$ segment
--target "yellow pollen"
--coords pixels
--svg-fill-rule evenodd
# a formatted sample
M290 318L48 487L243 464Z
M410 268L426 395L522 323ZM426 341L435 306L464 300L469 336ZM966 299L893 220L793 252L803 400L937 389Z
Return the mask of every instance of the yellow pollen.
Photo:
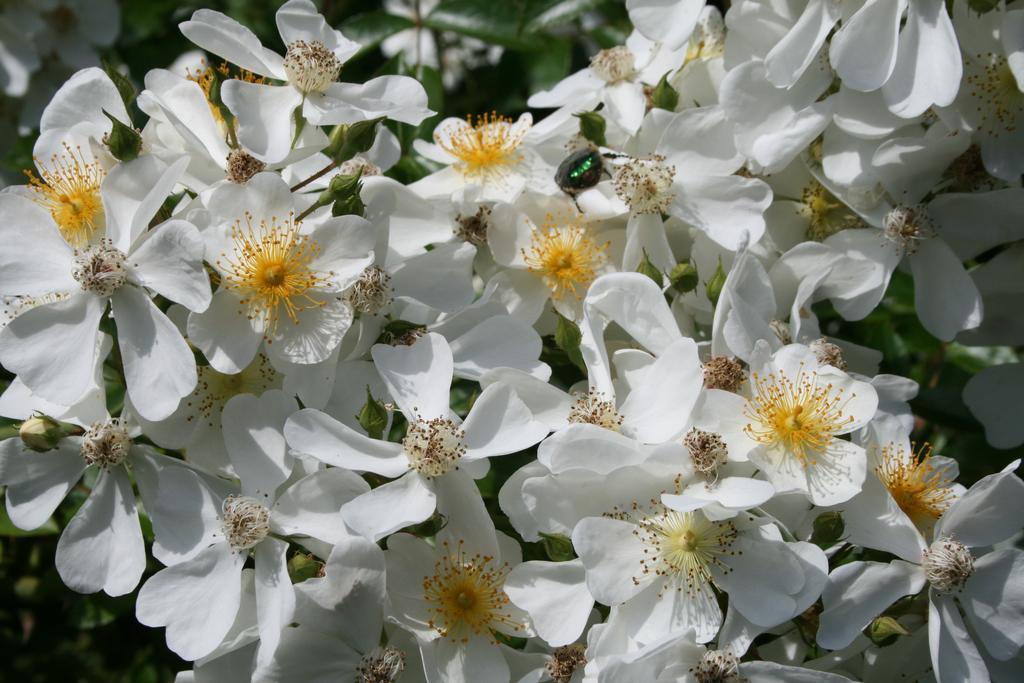
M821 241L830 236L846 229L865 227L862 220L816 180L812 180L803 190L801 199L805 206L804 213L808 219L807 239Z
M441 636L460 642L467 642L471 636L483 635L495 641L490 629L497 625L504 625L506 629L521 630L524 626L509 613L510 600L504 591L504 582L509 570L507 563L498 565L493 557L479 554L467 555L460 540L454 549L446 540L442 545L444 556L436 563L433 576L424 577L423 588L430 615L428 625Z
M231 69L227 62L221 62L219 66L215 68L208 65L201 69L194 71L188 68L186 78L198 84L202 89L212 114L222 130L226 131L228 126L215 100L214 88L218 81L223 81L229 79L235 79L250 83L267 84L268 80L245 69L237 69L235 74L231 75ZM237 125L233 120L232 126Z
M516 129L511 118L499 116L494 112L477 116L474 126L471 116L467 116L468 126L434 132L435 143L444 150L460 160L456 167L465 176L471 178L481 178L492 173L496 168L518 163L523 157L517 150L527 129Z
M888 490L900 508L922 531L929 531L937 520L950 506L954 499L953 480L931 462L933 449L926 442L918 449L913 449L909 454L893 443L882 448L880 462L875 468L875 473Z
M86 246L103 225L104 211L99 187L106 173L97 161L86 163L80 148L71 149L66 143L62 155L53 155L47 167L37 158L36 165L40 170L40 177L30 171L25 172L34 195L34 201L48 210L64 238L71 247L78 248Z
M748 436L761 444L784 449L804 466L816 463L816 455L827 448L836 434L853 421L853 416L844 415L843 409L849 399L844 400L842 390L834 390L832 383L819 386L817 372L805 373L802 368L795 380L790 380L782 370L763 378L752 372L753 395L746 403L744 414L752 421L743 428Z
M328 285L330 273L323 273L312 270L310 264L320 252L320 245L299 233L299 226L290 213L285 223L279 223L276 217L255 224L251 214L246 213L244 229L238 220L232 230L234 257L216 261L218 266L225 274L224 285L240 293L243 305L247 306L249 319L262 319L266 333L273 334L283 313L292 323L299 324L298 314L308 308L322 306L325 302L310 295L309 290Z
M560 300L571 294L579 300L596 276L596 271L605 261L605 251L609 243L596 244L589 236L580 216L571 217L567 220L557 220L549 213L540 229L534 229L531 236L532 242L530 250L521 250L529 271L540 276L551 291L553 299Z
M731 548L739 533L734 524L728 521L718 522L709 520L702 512L683 512L662 508L660 514L639 519L634 534L647 546L641 564L641 575L655 574L666 579L662 592L670 588L686 592L691 595L705 591L713 582L712 568L728 574L731 570L722 559L739 553ZM637 576L632 578L637 583L641 577Z

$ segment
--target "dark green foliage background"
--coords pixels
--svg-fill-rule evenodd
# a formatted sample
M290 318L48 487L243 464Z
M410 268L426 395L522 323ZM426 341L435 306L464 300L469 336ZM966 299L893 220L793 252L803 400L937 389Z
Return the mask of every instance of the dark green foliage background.
M389 72L415 75L428 91L431 107L445 117L492 111L512 115L525 111L528 94L550 86L586 64L588 54L624 42L630 28L621 0L446 0L424 20L429 28L456 32L507 47L498 64L472 69L452 92L443 92L438 72L384 57L376 47L388 35L410 25L409 20L386 16L380 3L367 0L321 0L319 4L330 22L367 47L343 68L342 80L356 82ZM71 493L52 521L34 532L20 532L0 511L0 680L28 683L53 681L164 682L189 666L165 649L162 630L148 629L134 621L134 597L79 596L63 586L52 565L58 534L88 494L88 480ZM881 371L907 376L921 383L921 393L912 406L919 417L915 437L932 442L938 452L958 458L966 485L1024 453L1024 449L997 451L986 445L980 426L961 403L961 390L971 375L992 362L992 353L978 353L953 344L940 343L925 332L914 314L912 280L898 272L882 306L863 321L848 324L825 307L819 309L824 332L882 350L886 356ZM148 69L167 67L174 58L191 48L176 26L200 6L224 11L253 29L267 46L284 52L272 18L279 3L272 0L122 0L122 35L105 56L113 65L124 66L137 87ZM497 490L508 476L533 456L521 454L494 460L492 471L479 485L500 529L513 533L497 505ZM582 375L552 338L546 339L544 359L554 367L556 382L566 387ZM0 165L10 173L31 167L32 135L19 140ZM402 180L413 180L430 170L408 156L391 173ZM400 125L394 128L407 148L415 136L429 137L437 117L416 128ZM457 385L452 405L465 411L475 392L473 384ZM557 545L527 544L526 559L544 558L562 551ZM18 426L0 421L0 437L16 435ZM7 385L11 375L2 374L0 387ZM580 19L588 14L586 31ZM160 567L151 561L150 574Z

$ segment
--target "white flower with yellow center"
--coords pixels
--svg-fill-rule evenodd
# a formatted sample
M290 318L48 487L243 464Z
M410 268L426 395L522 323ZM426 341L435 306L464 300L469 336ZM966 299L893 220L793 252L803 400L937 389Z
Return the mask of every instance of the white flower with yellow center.
M408 525L424 521L436 510L449 517L451 526L459 528L462 508L482 510L482 501L473 480L486 473L486 459L523 450L539 442L548 432L548 428L537 420L509 386L489 385L478 397L463 422L449 409L449 395L454 369L452 350L445 338L435 333L427 333L408 346L375 345L371 351L378 373L409 425L402 443L372 439L320 411L306 408L290 418L285 430L290 448L333 465L395 478L342 508L342 516L351 528L374 541Z
M728 593L730 606L754 624L767 628L788 619L795 608L795 597L804 588L805 572L797 555L784 543L775 528L759 526L753 517L743 514L726 520L704 514L707 502L692 501L685 512L656 504L633 504L602 517L586 517L577 524L572 534L573 545L586 571L586 584L597 601L616 608L616 618L631 623L633 636L646 641L693 628L698 642L706 642L715 637L723 620L715 591Z
M128 394L141 416L154 421L167 417L196 385L195 359L178 329L152 300L152 291L195 311L205 310L210 300L209 280L202 266L203 246L195 225L173 218L148 231L148 224L185 166L180 162L169 168L153 157L144 156L111 171L104 182L104 197L115 210L119 220L75 247L68 244L67 235L85 236L85 231L64 234L50 212L28 198L11 193L0 197L4 219L0 234L7 247L3 250L0 294L45 298L45 303L24 310L0 332L0 361L37 396L61 405L72 405L91 387L100 323L109 306L116 323ZM127 200L138 183L154 183L144 201Z
M204 353L215 370L233 375L249 365L262 345L267 356L294 364L317 364L330 356L351 324L353 312L343 291L358 280L363 270L372 262L373 234L369 223L356 215L325 219L309 232L296 218L295 201L286 183L276 174L260 173L243 185L225 184L217 187L208 198L213 221L203 232L207 258L220 275L220 285L207 312L191 316L188 325L190 338Z
M863 448L839 437L862 427L874 416L878 401L876 392L869 384L854 380L834 367L820 366L812 350L801 344L787 345L770 356L767 343L760 341L751 356L751 390L744 411L747 421L744 431L758 445L749 456L778 491L801 491L816 505L831 505L847 500L859 491L866 472L866 455Z
M449 197L461 191L476 201L514 201L532 181L539 168L530 137L533 119L529 113L523 114L516 120L492 112L464 119L450 117L441 121L434 130L432 144L417 140L413 143L416 151L427 158L445 165L443 169L410 185L410 189L424 197Z
M180 26L182 33L200 47L256 75L285 82L281 86L231 79L222 86L222 99L238 120L238 141L263 162L274 163L283 160L294 146L297 134L294 112L301 111L301 117L312 125L349 124L383 116L416 126L433 112L427 108L426 92L417 80L403 76L380 76L360 85L337 82L344 64L360 47L329 26L310 0L290 0L278 9L276 16L278 28L287 50L284 57L264 47L254 33L222 13L210 10L198 10Z
M508 669L498 637L529 637L533 635L527 614L513 604L504 590L508 572L521 562L521 550L511 538L496 532L481 507L478 518L461 520L482 527L473 538L466 538L447 528L439 534L433 547L409 534L397 534L389 538L386 552L388 597L391 601L393 618L417 637L430 681L455 667L469 680L508 680Z
M1020 519L1024 517L1024 484L1016 472L1020 464L1018 459L996 474L982 478L945 511L935 525L931 543L922 543L913 556L888 562L855 561L833 569L821 598L824 606L816 641L828 649L840 649L850 644L873 619L883 613L896 599L928 589L928 635L932 666L939 681L990 680L989 663L994 661L1000 666L1016 657L1024 644L1024 627L1019 616L1024 607L1024 589L1018 579L1024 571L1024 552L1005 543L1020 531ZM1001 549L988 551L993 545Z
M243 608L243 568L251 556L255 566L256 624L260 642L257 663L266 664L280 639L282 629L291 622L296 600L287 565L288 536L304 536L332 546L350 536L340 524L326 522L317 510L334 509L369 489L367 484L355 474L338 468L316 472L284 485L290 478L296 461L288 451L282 432L286 418L297 409L296 400L275 389L258 396L244 394L232 398L224 408L224 438L229 459L241 486L212 485L210 477L182 467L160 473L160 496L147 510L165 515L166 522L155 529L160 558L167 566L144 583L137 600L136 615L141 624L166 628L167 647L189 661L208 655L220 644ZM173 532L183 528L194 530L186 536Z

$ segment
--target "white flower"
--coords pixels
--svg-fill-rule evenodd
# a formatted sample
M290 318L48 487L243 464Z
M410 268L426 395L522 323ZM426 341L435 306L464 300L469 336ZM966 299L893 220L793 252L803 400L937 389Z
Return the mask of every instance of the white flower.
M104 182L104 197L110 197L108 206L114 210L104 238L92 243L81 243L74 249L66 242L52 216L32 202L9 193L0 198L6 219L0 229L4 243L2 293L37 297L57 294L56 300L24 311L0 332L0 361L40 397L68 406L83 395L91 379L100 323L109 301L117 327L128 392L141 415L154 421L166 417L196 385L195 359L177 328L153 302L146 290L152 290L195 311L205 310L210 300L208 279L202 266L202 244L195 226L181 219L170 219L147 233L145 228L184 165L179 163L169 169L153 157L143 156L114 170ZM142 203L121 194L120 189L144 177L156 184Z
M306 365L325 360L341 341L351 322L352 311L342 292L356 281L365 267L372 262L373 235L367 220L354 216L327 218L310 229L297 219L296 199L278 175L262 172L243 185L227 184L216 187L209 196L210 224L201 232L206 245L206 258L221 275L221 283L206 313L192 315L188 322L189 338L201 349L216 370L233 375L251 363L262 344L270 359Z
M336 82L344 64L360 47L329 26L310 0L289 0L276 13L278 28L288 51L284 58L262 46L255 34L222 13L210 10L197 10L190 20L179 25L184 35L197 45L255 74L286 82L283 86L264 85L233 79L222 85L222 98L239 121L238 140L261 160L270 163L284 160L292 146L296 131L293 113L299 108L305 120L314 125L349 124L382 116L415 125L434 112L426 108L426 93L417 81L403 76L382 76L359 85Z
M751 461L760 467L777 491L801 491L816 505L829 505L847 500L860 491L866 472L866 456L863 447L837 437L850 433L867 423L874 415L879 400L871 384L854 380L833 366L821 366L810 348L798 344L788 345L769 356L767 343L757 342L751 360L751 387L744 413L748 421L744 429L748 437L758 444L749 456Z
M231 627L240 609L242 588L240 573L251 552L255 559L256 600L260 640L259 663L266 663L276 647L283 627L290 623L296 600L286 565L288 542L281 537L300 535L331 543L343 539L347 533L337 523L335 507L367 490L367 484L354 474L337 468L309 474L277 493L295 466L281 433L286 417L297 408L294 400L277 391L268 391L258 398L247 394L233 398L226 407L224 437L229 457L241 480L241 491L185 470L163 473L156 509L166 512L173 526L195 530L189 534L176 533L167 539L163 559L170 564L147 581L139 593L135 616L148 626L166 626L168 647L187 660L196 660L213 652Z
M410 427L401 443L371 439L318 410L306 409L289 418L286 430L289 445L299 453L308 454L328 464L395 478L342 508L342 516L350 527L375 541L406 526L426 520L437 509L449 519L448 528L460 530L462 539L473 540L471 531L462 531L462 525L472 523L472 516L486 514L472 478L484 475L486 458L512 453L532 446L547 434L547 426L535 421L527 408L509 387L491 385L477 398L463 423L447 407L453 372L452 351L443 337L430 332L406 347L373 346L373 356L377 369Z

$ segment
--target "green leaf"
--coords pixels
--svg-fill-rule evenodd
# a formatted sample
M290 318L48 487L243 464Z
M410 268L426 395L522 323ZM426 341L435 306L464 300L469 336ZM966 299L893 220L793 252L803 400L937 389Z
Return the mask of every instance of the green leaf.
M433 29L450 31L507 47L527 50L543 48L544 42L539 35L523 32L523 17L516 3L491 0L449 0L438 5L424 20L424 25Z
M570 538L561 534L548 534L541 532L542 542L546 553L551 560L556 562L569 561L577 557Z
M572 363L585 373L586 367L580 350L580 346L582 335L578 326L572 321L556 312L556 315L558 320L555 335L555 344L566 353Z
M566 77L569 73L572 63L572 42L565 40L550 39L546 44L544 49L531 51L524 53L527 67L527 74L531 92L549 89Z
M382 11L374 11L353 16L341 24L339 28L345 36L361 45L360 50L356 53L355 58L361 56L375 49L387 38L401 31L415 26L414 22L408 18L388 14Z

